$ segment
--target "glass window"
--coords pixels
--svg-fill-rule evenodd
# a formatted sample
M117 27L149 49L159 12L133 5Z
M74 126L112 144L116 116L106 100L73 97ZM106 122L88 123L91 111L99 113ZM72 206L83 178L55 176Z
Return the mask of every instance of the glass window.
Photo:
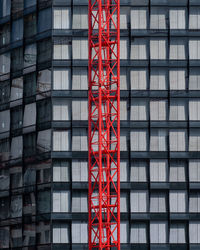
M190 243L194 243L199 244L200 242L200 222L198 221L191 221L193 222L189 222L189 241Z
M36 0L24 0L24 8L26 8L36 5Z
M42 161L42 162L36 165L37 179L38 180L36 180L38 184L44 183L48 183L51 182L51 168L52 164L51 166L51 161L47 160L46 162Z
M171 9L169 10L170 20L170 29L184 29L186 28L185 17L185 9L177 8L175 9Z
M147 120L148 112L148 104L146 100L144 99L140 99L136 98L138 99L131 99L131 112L130 119L133 120Z
M36 124L36 103L33 103L25 105L24 112L23 127L25 127L32 126Z
M42 214L43 213L49 213L50 211L50 206L51 196L50 191L39 191L37 194L37 212Z
M38 32L40 33L45 31L51 29L51 25L52 27L51 22L52 18L51 17L51 10L49 7L48 9L44 9L39 11L38 18Z
M88 162L85 160L77 160L73 159L72 162L72 182L87 182L88 180Z
M70 103L71 104L69 100L63 99L55 99L57 100L53 100L53 120L58 121L72 120L71 119L71 107Z
M51 119L51 100L49 99L44 99L44 100L37 102L37 123L40 124L49 122Z
M174 224L174 223L170 225L170 243L177 244L178 242L178 244L182 243L180 244L186 243L186 229L184 224Z
M60 161L58 162L54 162L53 165L53 181L56 182L69 182L70 180L70 163L65 161Z
M192 68L190 69L189 78L189 90L200 90L200 76L198 68Z
M153 213L165 213L166 211L166 195L162 193L154 193L156 194L151 194L150 199L150 212Z
M186 130L179 130L181 129L177 130L178 129L174 130L171 130L169 133L170 147L170 151L186 151L186 140L187 134Z
M121 160L120 165L120 182L128 182L129 180L129 164L127 160ZM112 177L113 181L117 181L116 165L112 162L111 165L112 168L111 173L113 177L113 179Z
M23 246L28 246L35 245L36 243L36 228L35 224L24 224L23 237Z
M38 48L37 55L38 63L45 63L43 62L49 61L51 60L52 44L51 40L49 38L48 40L44 40L38 43L37 50Z
M169 56L170 60L185 60L186 58L185 42L182 38L182 40L175 38L177 39L171 39L170 44L170 54Z
M131 209L131 213L143 213L148 212L148 192L144 190L138 190L136 191L131 191L130 198Z
M22 196L20 195L15 195L17 196L12 196L11 199L10 208L10 212L11 218L20 217L22 217Z
M11 143L11 159L21 158L22 157L23 143L23 137L21 136L17 136L19 137L13 137Z
M53 194L53 212L69 212L70 210L71 205L70 202L70 191L54 191Z
M180 161L172 161L170 164L170 182L185 182L186 178L186 167L184 162Z
M51 70L49 69L45 69L47 70L43 70L38 72L37 83L37 90L38 94L37 99L43 99L49 96L50 95L49 90L51 90Z
M88 59L88 40L84 38L76 38L78 39L73 39L72 42L72 55L73 59Z
M8 110L4 110L6 111L1 111L0 114L0 133L2 133L6 132L10 130L10 111Z
M189 160L189 178L190 182L200 182L200 160Z
M35 165L27 165L25 166L24 175L24 186L26 186L35 185L36 183L36 172Z
M166 40L164 39L160 40L156 39L158 40L153 39L155 40L150 40L150 58L155 60L155 59L159 60L163 59L162 60L166 59Z
M71 80L70 69L61 69L63 70L54 69L54 73L53 71L54 76L53 79L54 79L53 86L54 90L69 90L71 85Z
M166 243L167 241L167 237L168 227L167 222L163 221L151 221L150 224L150 243L155 244Z
M12 71L14 71L21 70L23 67L23 48L21 47L22 48L18 48L12 51L12 58L11 63L12 61L11 67L12 65Z
M3 161L7 161L9 159L10 153L10 146L9 139L5 138L7 139L4 139L0 140L0 159Z
M20 225L16 225L18 226L12 226L11 229L11 248L20 247L22 246L22 229Z
M1 104L9 102L10 96L10 85L9 81L3 81L5 82L1 82L0 87L0 104Z
M33 133L28 134L24 135L23 142L23 148L24 156L26 157L31 156L35 154L36 154L36 135Z
M126 59L126 60L128 59L129 51L129 41L126 39L122 39L121 37L120 44L120 59ZM116 47L115 45L114 51L116 54ZM115 59L114 55L113 58Z
M131 131L130 138L131 136L131 151L147 151L147 131L143 130L136 130L138 131L134 130L136 131Z
M23 183L22 185L22 168L20 167L14 167L10 169L10 174L11 184L11 188L13 189L17 188L22 187Z
M78 5L78 8L77 6L73 6L73 29L88 29L88 8L85 6L81 6L81 9Z
M1 47L9 43L10 41L10 25L8 24L4 24L6 25L1 25L0 30L0 45Z
M167 71L165 69L161 69L155 68L157 69L151 69L150 80L150 89L153 90L166 90L167 88Z
M58 225L53 225L53 243L59 244L62 243L70 243L70 232L69 225L67 224L60 224Z
M167 149L167 134L166 130L162 129L153 129L151 130L150 139L150 151L166 151Z
M130 242L131 243L135 243L139 244L143 243L147 243L147 224L142 222L143 223L137 223L131 224Z
M139 38L135 38L134 41L131 41L131 59L138 60L143 60L147 59L147 40L145 39Z
M87 68L83 67L75 67L73 68L72 83L72 89L75 90L88 90L88 75Z
M190 129L189 136L189 151L200 151L200 130L198 129Z
M173 90L184 90L186 87L186 71L182 69L174 69L169 71L169 75L170 89Z
M88 198L87 200L88 194L84 192L73 192L72 197L72 212L79 213L87 213L88 211Z
M41 222L39 222L36 226L36 233L37 243L40 244L45 244L50 243L50 226L49 222L43 221Z
M78 221L76 222L72 222L72 243L88 243L88 226L86 222L82 222Z
M133 182L146 182L147 180L147 164L148 163L140 161L142 162L133 162L131 165L131 170L130 181Z
M73 100L72 103L72 119L75 120L88 120L88 100L86 99L76 99L78 100Z
M200 193L191 193L189 199L189 212L192 213L200 213Z
M65 42L63 41L62 40L60 44L54 44L54 59L57 60L66 60L71 58L70 48L71 46Z
M23 39L23 19L20 19L13 21L12 26L12 40L13 42L19 40Z
M189 119L195 121L200 120L200 100L198 99L191 99L193 100L189 100Z
M70 8L66 8L62 7L63 8L58 8L54 9L54 29L70 29L71 25L71 12ZM82 9L81 7L80 9Z
M69 151L70 149L70 132L68 131L54 131L53 134L53 150L56 151Z
M196 6L197 7L190 7L189 20L189 29L192 29L197 30L195 29L200 29L200 8Z
M167 180L167 174L168 170L167 161L165 160L150 160L150 181L153 182L166 182Z
M0 247L1 249L8 248L9 248L10 236L9 227L1 227L0 230Z
M174 120L178 121L177 120L181 121L186 119L186 104L184 100L181 100L173 99L171 100L170 101L170 120Z
M88 138L87 129L81 128L77 128L79 129L74 128L72 134L72 151L87 151L88 149Z
M9 190L10 184L9 170L4 168L1 168L0 171L0 190Z
M166 29L166 10L159 7L153 7L151 8L150 21L150 28L153 29Z
M36 35L37 31L37 21L36 14L34 13L31 14L24 17L24 37L27 38L31 37L35 35Z
M24 58L24 68L31 66L36 64L37 52L36 48L36 44L33 44L29 45L25 47Z
M165 100L154 100L150 101L150 119L153 120L157 121L160 120L166 120L167 116L167 101Z
M11 4L11 0L0 0L0 7L1 5L0 13L0 17L4 17L10 15Z
M177 191L170 191L169 197L170 209L170 213L182 213L186 212L186 208L187 196L186 191L179 191L175 190Z
M34 72L35 73L27 74L24 76L24 97L30 97L35 95L36 93L36 73Z
M12 14L14 14L18 12L23 11L23 8L24 0L12 0Z
M7 53L0 55L0 76L6 74L10 72L10 53Z
M13 130L22 128L23 120L23 113L22 106L20 106L16 107L17 108L11 110L11 129Z
M131 90L146 90L147 88L147 70L143 69L139 70L131 70L130 78L131 84Z
M19 78L17 78L12 80L11 93L11 101L15 101L19 99L22 99L23 97L23 78L21 77ZM18 102L15 103L18 104Z
M192 60L196 60L200 59L200 40L189 40L189 59Z
M133 8L135 9L131 9L131 29L147 29L147 9L145 8Z
M129 7L121 6L120 11L120 29L128 29L129 17ZM117 24L117 18L116 18L117 16L115 11L113 15L113 20L111 22L111 29L114 29L114 25Z
M3 220L9 217L9 197L1 197L0 200L0 219ZM1 231L0 233L0 243L1 241ZM1 242L0 245L1 247Z
M50 130L46 130L40 131L38 132L37 141L37 153L42 153L51 151L51 130L49 129Z

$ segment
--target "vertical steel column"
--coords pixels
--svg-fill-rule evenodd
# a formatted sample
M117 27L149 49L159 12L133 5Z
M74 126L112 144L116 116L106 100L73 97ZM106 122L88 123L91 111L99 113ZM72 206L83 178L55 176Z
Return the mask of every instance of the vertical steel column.
M89 186L88 200L89 208L89 234L89 248L104 249L108 250L113 247L120 249L120 0L89 0L89 58L88 76L89 82L88 90L89 108L89 125L88 132L89 148L88 152L89 178L88 182Z

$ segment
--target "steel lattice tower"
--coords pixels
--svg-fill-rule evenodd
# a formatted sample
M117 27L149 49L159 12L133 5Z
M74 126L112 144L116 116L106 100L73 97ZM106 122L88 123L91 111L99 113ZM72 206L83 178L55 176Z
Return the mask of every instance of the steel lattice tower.
M120 0L89 0L89 92L89 127L88 131L89 145L89 193L88 197L89 203L89 249L108 249L113 248L120 249Z

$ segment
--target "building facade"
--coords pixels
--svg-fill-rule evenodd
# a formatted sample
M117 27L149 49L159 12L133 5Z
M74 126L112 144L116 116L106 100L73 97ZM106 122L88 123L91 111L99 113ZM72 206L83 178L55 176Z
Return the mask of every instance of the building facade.
M0 249L44 250L51 249L88 249L87 222L88 218L87 189L88 185L87 156L88 145L87 140L88 115L87 108L88 24L87 9L88 0L0 0ZM200 0L121 0L121 243L122 249L200 249Z

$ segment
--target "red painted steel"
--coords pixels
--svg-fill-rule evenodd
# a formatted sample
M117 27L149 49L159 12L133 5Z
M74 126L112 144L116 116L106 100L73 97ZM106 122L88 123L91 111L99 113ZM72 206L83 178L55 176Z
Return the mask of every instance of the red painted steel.
M109 249L111 248L120 249L120 0L89 0L89 69L89 124L88 132L89 148L88 158L89 170L89 189L88 193L89 213L88 231L89 239L89 249Z

